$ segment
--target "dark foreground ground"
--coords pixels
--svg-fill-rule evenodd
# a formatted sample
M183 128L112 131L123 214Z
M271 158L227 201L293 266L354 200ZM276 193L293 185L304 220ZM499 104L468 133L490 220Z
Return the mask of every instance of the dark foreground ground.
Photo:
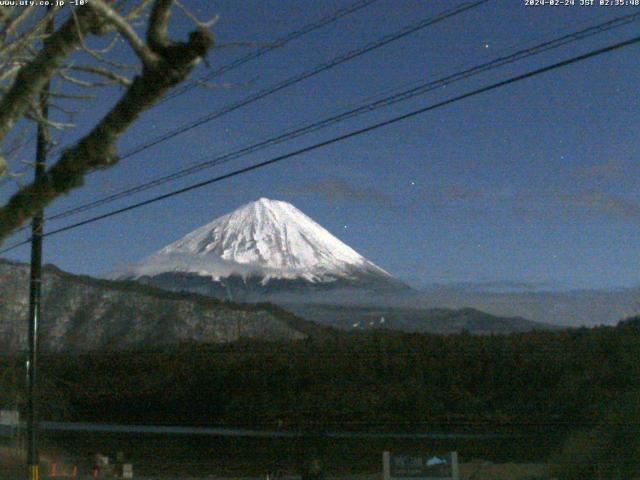
M209 478L265 478L269 472L275 472L282 477L299 478L310 459L319 458L327 478L373 480L381 477L383 451L413 454L434 454L455 450L459 452L462 478L487 479L523 479L548 478L545 462L548 456L562 441L562 434L538 432L533 434L497 435L432 440L423 438L337 438L319 434L295 438L265 438L187 435L153 435L62 432L47 432L42 439L43 474L48 472L54 462L59 469L76 465L80 475L91 474L94 454L99 453L115 458L117 452L123 452L127 461L134 465L135 478L164 479ZM0 479L17 479L8 470L7 441L3 460L5 477L0 472Z

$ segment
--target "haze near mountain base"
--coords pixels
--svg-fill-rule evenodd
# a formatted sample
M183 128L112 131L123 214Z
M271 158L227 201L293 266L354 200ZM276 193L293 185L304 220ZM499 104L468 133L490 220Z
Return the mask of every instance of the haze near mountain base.
M390 328L412 331L449 333L469 329L477 333L504 333L550 327L520 318L500 319L472 309L462 311L440 310L427 306L417 306L417 292L345 244L288 202L260 198L199 228L143 260L123 277L172 291L188 291L235 301L261 302L268 301L313 321L346 329Z

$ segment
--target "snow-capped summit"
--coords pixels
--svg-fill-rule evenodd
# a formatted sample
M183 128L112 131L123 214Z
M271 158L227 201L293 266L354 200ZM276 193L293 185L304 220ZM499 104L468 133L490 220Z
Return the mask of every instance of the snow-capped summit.
M287 202L260 198L197 229L145 259L133 269L129 277L155 277L168 274L194 274L200 277L207 277L213 281L221 281L232 276L236 277L258 279L263 286L272 281L299 280L316 284L344 280L352 282L362 278L385 280L397 282L391 275L353 250L295 207Z

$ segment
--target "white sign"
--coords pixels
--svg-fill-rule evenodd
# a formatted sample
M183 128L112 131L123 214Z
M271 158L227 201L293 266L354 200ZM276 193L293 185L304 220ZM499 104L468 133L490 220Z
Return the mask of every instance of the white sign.
M19 426L19 412L16 410L0 410L0 425L15 426Z
M443 455L393 454L387 451L383 453L383 476L384 480L459 480L459 473L457 452L453 452Z

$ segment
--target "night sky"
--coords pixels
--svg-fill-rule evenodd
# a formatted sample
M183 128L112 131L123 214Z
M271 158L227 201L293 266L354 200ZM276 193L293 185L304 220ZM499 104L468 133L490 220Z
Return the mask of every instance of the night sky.
M389 127L153 205L46 239L44 260L71 272L103 275L134 262L230 210L262 196L291 202L350 246L391 273L417 287L432 284L514 282L541 289L604 288L640 285L640 189L640 46L636 45L450 105ZM576 6L525 6L524 0L494 0L321 74L125 160L116 167L89 175L85 185L48 208L48 216L207 158L222 154L428 79L435 79L490 59L634 11L634 7ZM197 88L153 108L122 138L120 152L387 34L461 3L457 1L379 0L368 7L286 45L212 82L211 88ZM377 111L69 219L47 224L54 228L239 168L566 58L637 35L640 21L429 93L392 107ZM268 42L351 3L343 0L194 0L186 2L199 17L221 16L213 30L220 45L236 42ZM85 131L121 91L108 89L78 118L79 129L64 136L63 144ZM256 47L215 48L208 57L211 68L222 65ZM189 21L176 14L174 27L178 33L186 31ZM28 247L10 253L8 257L28 262ZM200 64L191 78L205 74L208 66ZM14 187L5 184L0 199L5 199Z

